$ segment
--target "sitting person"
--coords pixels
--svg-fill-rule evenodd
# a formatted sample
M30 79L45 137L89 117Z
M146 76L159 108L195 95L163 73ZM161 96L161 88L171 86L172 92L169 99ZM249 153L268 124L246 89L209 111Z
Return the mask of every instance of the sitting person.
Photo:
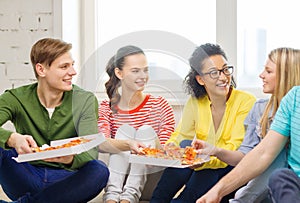
M51 141L98 133L97 122L98 114L97 110L98 104L97 100L93 93L85 91L72 83L72 79L76 74L74 67L74 61L71 56L70 52L72 45L57 39L46 38L38 41L32 47L30 56L37 82L14 89L8 90L0 96L0 122L1 126L9 120L15 125L16 133L0 127L0 183L7 196L15 202L26 202L39 203L43 202L52 203L62 202L67 203L86 202L97 196L106 185L109 175L108 169L103 162L97 160L99 149L95 148L80 154L64 156L35 161L19 163L12 159L20 154L33 153L33 148L47 144ZM108 140L99 145L109 151L113 146L123 150L131 150L138 151L139 144L135 142Z
M105 85L109 100L102 101L99 107L99 119L98 121L99 131L109 138L115 138L127 140L137 140L143 143L147 146L158 147L163 146L168 139L170 135L174 130L175 121L173 111L171 107L163 97L156 97L152 95L143 93L143 91L149 79L148 66L145 54L140 48L131 45L120 48L115 55L109 61L106 68L109 78ZM103 199L107 203L125 202L138 203L146 181L148 171L146 166L141 164L128 163L129 153L122 153L111 155L109 162L110 175ZM129 173L125 183L124 182L127 172Z
M170 146L177 145L184 147L188 142L190 145L193 139L200 139L218 147L230 150L237 150L242 142L245 133L244 124L244 120L256 100L254 96L248 93L238 90L234 88L235 84L232 75L235 68L228 64L227 58L224 52L219 45L211 44L203 44L195 49L189 61L191 68L185 80L186 87L191 96L184 108L182 118L177 128L165 145L166 150ZM180 169L176 168L166 168L152 196L151 203L185 202L194 202L202 195L210 189L219 179L230 171L233 167L227 164L216 157L211 157L210 161L195 169L189 168ZM173 199L174 195L185 185L183 190L176 199Z
M207 152L211 155L216 156L221 160L229 164L234 166L265 137L270 124L277 110L283 96L295 85L300 85L300 82L296 73L300 72L300 62L295 61L300 55L300 51L290 48L279 48L271 51L266 62L265 69L260 75L260 77L263 81L263 93L273 94L270 99L262 99L257 101L244 122L247 127L246 135L240 148L236 151L231 151L209 145L201 140L197 140L193 145L197 148L203 148L199 151L205 154ZM270 174L277 168L286 167L286 149L284 149L268 169L260 176L252 180L244 187L238 190L234 199L230 200L231 203L236 202L247 203L245 202L253 203L251 202L272 201L268 197L268 189L267 185Z
M264 172L288 144L288 168L283 168L275 170L270 176L268 185L271 191L271 197L273 201L277 203L286 202L300 202L300 178L299 137L300 111L300 86L294 86L281 100L269 130L263 140L241 160L232 171L225 176L212 188L204 195L196 201L199 203L215 203L220 202L221 198L232 191L246 183L250 180ZM295 81L300 81L300 75L299 68L293 71ZM299 54L294 57L294 65L299 67L300 59ZM280 75L280 77L286 77L285 73ZM289 83L289 81L281 87L283 87Z

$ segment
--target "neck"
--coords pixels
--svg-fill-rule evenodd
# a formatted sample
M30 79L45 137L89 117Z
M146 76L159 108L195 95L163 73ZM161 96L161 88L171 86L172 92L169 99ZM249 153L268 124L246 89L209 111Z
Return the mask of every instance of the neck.
M131 109L135 108L141 104L145 98L145 95L141 92L136 92L133 94L127 94L123 92L122 91L122 95L120 101L118 105L121 109Z
M226 97L216 97L212 96L214 97L210 97L211 104L210 105L212 110L216 110L218 111L220 109L224 109L226 107L226 103L227 99Z
M60 105L62 101L63 96L63 92L53 91L50 90L42 87L42 85L38 84L37 89L37 94L40 101L42 105L46 108L55 108L55 107Z

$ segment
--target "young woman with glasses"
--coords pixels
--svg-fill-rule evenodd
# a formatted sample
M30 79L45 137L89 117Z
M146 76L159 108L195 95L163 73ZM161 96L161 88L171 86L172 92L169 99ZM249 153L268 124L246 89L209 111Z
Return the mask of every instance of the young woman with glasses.
M215 150L218 151L222 150L223 157L220 157L221 160L235 166L240 162L243 157L255 148L261 142L267 138L266 136L278 110L283 97L295 86L300 85L300 51L297 49L283 47L272 50L269 54L263 72L258 76L262 79L263 85L263 92L271 95L270 99L261 99L256 102L245 120L245 124L247 128L244 140L240 147L237 151L226 151L221 149ZM271 198L269 198L268 183L270 177L273 171L278 168L282 168L287 166L287 147L284 147L275 159L262 174L248 182L248 184L237 191L234 199L230 200L230 203L249 202L272 202ZM217 191L215 188L209 192L206 196L198 200L198 202L210 202L212 197L217 197L220 191L225 191L225 188L219 187ZM289 201L288 199L284 199L284 201L275 201L278 202L300 202L298 201ZM194 143L202 145L201 141L198 140ZM293 187L286 187L288 191ZM271 147L275 149L275 144ZM284 182L280 182L281 187ZM297 194L294 190L292 193Z
M165 145L166 150L169 146L176 145L183 147L191 144L192 140L198 139L203 140L211 145L229 150L237 150L242 142L245 133L244 124L244 120L252 107L256 100L254 96L248 93L235 89L235 83L232 76L234 68L228 64L227 58L224 52L219 45L211 44L203 44L195 49L189 61L191 69L185 79L186 90L191 95L184 108L182 118L177 128ZM163 202L194 202L202 195L210 189L218 180L229 172L233 167L222 161L216 156L212 156L209 162L207 162L200 166L189 168L180 169L176 168L166 168L153 194L151 203ZM177 198L173 199L176 194L184 185L184 188Z

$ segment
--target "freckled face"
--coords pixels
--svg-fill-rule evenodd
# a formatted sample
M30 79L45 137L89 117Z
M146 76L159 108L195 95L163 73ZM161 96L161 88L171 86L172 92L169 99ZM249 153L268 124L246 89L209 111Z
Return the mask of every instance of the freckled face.
M124 64L124 65L121 70L117 68L116 68L115 72L117 76L121 81L122 89L122 91L132 91L134 92L139 91L143 91L145 87L145 86L149 79L148 68L148 64L145 55L141 53L137 54L131 55L125 57Z
M267 59L264 70L263 71L259 76L262 80L263 84L263 92L266 93L273 94L275 90L276 80L276 64L274 63L269 59Z

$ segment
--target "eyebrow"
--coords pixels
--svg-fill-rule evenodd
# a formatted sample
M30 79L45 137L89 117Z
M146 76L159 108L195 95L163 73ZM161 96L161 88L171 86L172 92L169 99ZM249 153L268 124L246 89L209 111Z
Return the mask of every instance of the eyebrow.
M149 69L149 66L145 66L147 67L140 67L142 68L136 67L132 67L131 70L136 69Z
M216 67L211 67L207 70L218 70L218 68ZM223 68L229 65L226 63L221 67Z
M60 67L71 64L74 65L75 63L74 59L72 62L64 62L60 64L57 65Z

